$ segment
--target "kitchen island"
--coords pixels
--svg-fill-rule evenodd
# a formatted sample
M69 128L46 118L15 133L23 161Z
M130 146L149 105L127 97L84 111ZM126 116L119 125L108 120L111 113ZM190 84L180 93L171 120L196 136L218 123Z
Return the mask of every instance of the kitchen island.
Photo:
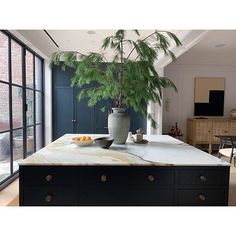
M104 206L108 205L113 206L193 206L197 205L202 206L224 206L228 204L229 175L230 164L167 135L147 135L143 137L149 141L147 144L137 144L132 142L128 142L124 145L113 145L108 149L102 149L95 144L85 147L79 147L71 143L73 137L82 136L77 134L67 134L22 161L19 166L20 190L20 206L28 206ZM89 135L94 138L103 136L105 135Z

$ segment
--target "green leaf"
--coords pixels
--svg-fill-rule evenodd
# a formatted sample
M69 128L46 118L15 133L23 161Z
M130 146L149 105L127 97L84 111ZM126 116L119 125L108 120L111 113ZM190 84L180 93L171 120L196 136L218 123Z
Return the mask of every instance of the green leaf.
M100 109L102 112L106 112L105 111L106 106L105 106Z
M75 69L75 73L71 79L71 85L82 88L78 98L80 100L88 97L88 106L93 106L102 100L113 100L114 106L121 107L131 107L135 111L151 120L152 127L156 127L156 123L151 114L147 114L147 104L151 101L162 104L163 88L172 88L177 92L175 84L168 78L159 76L155 68L155 64L158 59L159 53L163 52L174 61L176 59L174 54L170 49L170 41L173 39L178 47L182 44L173 33L169 32L163 33L159 31L155 31L142 40L138 30L134 30L135 34L140 37L135 40L126 38L126 30L117 30L115 34L107 37L102 41L100 53L94 52L90 52L86 54L82 54L78 52L65 52L61 51L53 53L50 65L52 69L54 65L61 66L64 71L69 67ZM104 55L106 49L113 53L110 62L106 62ZM123 53L124 46L127 48L131 47L131 51ZM105 111L105 106L100 109Z

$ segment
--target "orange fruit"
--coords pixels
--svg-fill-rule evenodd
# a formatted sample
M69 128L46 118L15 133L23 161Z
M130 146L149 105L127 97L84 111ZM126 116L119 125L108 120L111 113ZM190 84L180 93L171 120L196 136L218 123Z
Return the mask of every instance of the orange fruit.
M87 136L86 139L86 141L91 141L93 139L89 136Z

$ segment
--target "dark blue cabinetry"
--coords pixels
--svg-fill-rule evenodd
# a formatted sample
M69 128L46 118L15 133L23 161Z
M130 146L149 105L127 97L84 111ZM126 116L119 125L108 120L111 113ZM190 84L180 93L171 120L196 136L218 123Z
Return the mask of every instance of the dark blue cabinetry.
M80 91L80 89L76 87L71 87L71 79L74 74L74 69L68 68L64 72L58 65L53 68L53 134L53 138L54 140L58 138L67 133L82 133L91 134L95 133L100 134L104 134L108 133L107 125L107 121L108 115L112 106L111 101L101 101L93 107L88 107L87 103L88 99L85 99L78 101L77 97ZM131 109L127 109L130 115L131 120L131 124L130 131L135 133L138 128L143 127L146 133L147 119L142 117ZM101 108L106 106L105 112L101 112Z
M61 206L65 205L92 206L191 206L226 206L228 202L229 170L229 166L221 167L211 166L206 167L198 166L194 167L154 166L20 166L19 172L20 178L20 206Z

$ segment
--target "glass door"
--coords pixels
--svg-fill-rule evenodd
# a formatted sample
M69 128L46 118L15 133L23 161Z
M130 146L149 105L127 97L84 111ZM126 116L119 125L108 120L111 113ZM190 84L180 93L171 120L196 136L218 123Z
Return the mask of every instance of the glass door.
M18 172L18 163L24 158L32 154L37 150L43 147L44 143L43 132L44 134L44 125L43 115L44 107L43 98L44 94L43 89L43 59L38 56L7 31L0 31L0 189L6 185Z

